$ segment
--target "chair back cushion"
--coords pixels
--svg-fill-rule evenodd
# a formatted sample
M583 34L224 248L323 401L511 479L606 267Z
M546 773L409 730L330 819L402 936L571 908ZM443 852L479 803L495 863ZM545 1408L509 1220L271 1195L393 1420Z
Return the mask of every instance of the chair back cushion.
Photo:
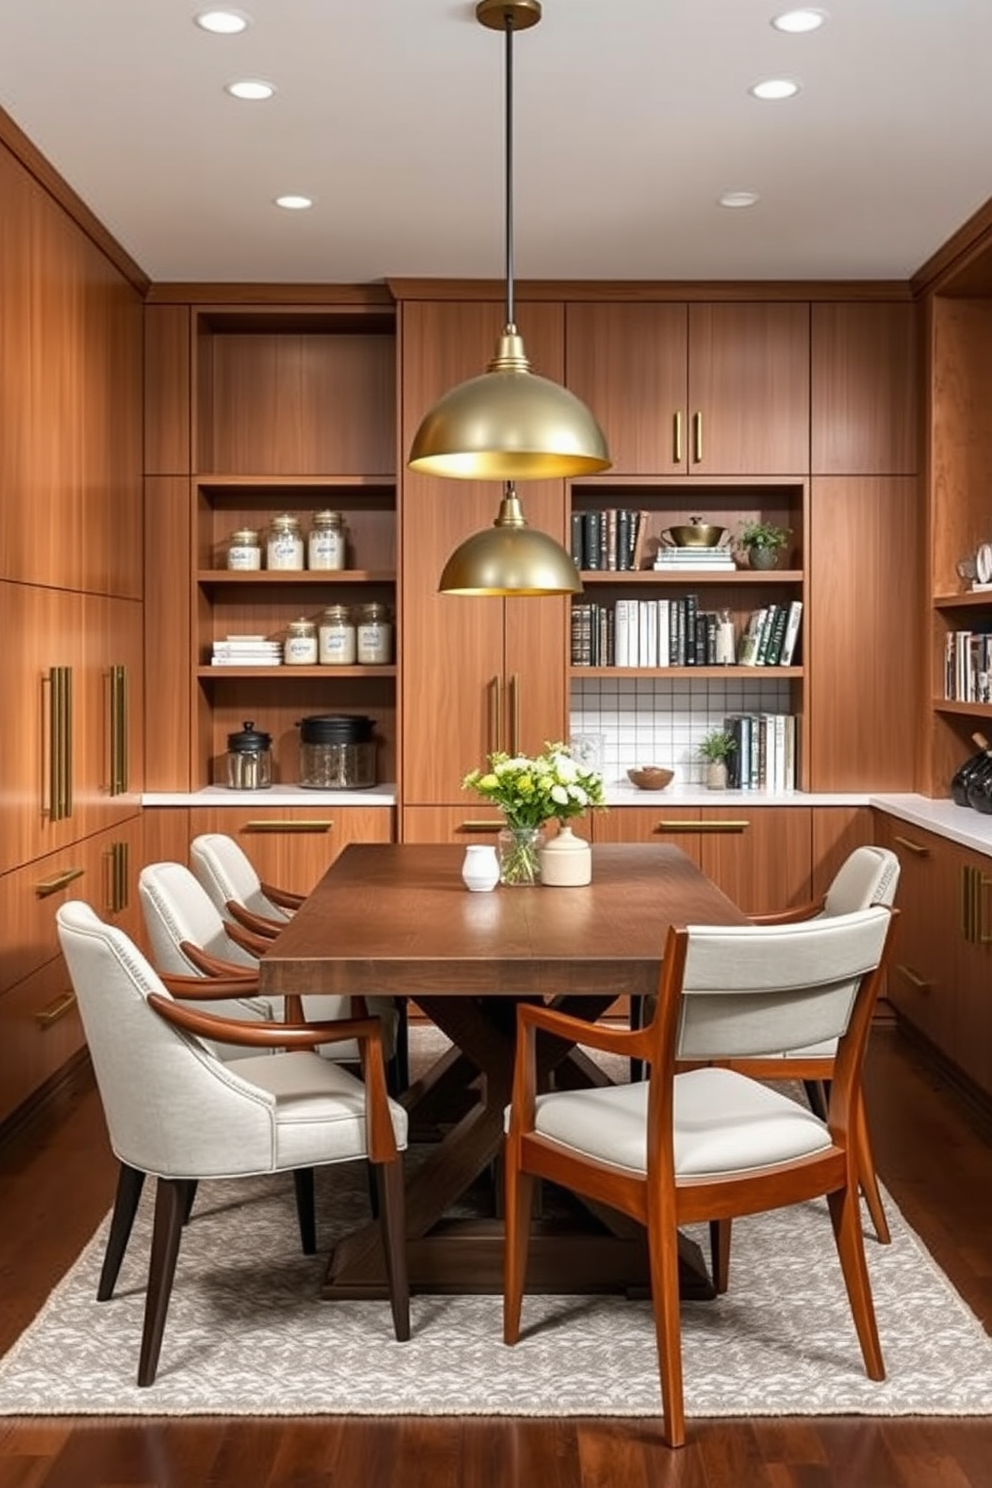
M212 955L239 965L255 968L256 960L227 936L222 916L192 872L183 865L171 861L148 865L142 869L138 881L139 897L155 965L164 973L187 975L196 971L179 947L184 942L189 942Z
M820 917L800 923L768 926L690 926L676 1037L676 1058L702 1060L775 1054L843 1035L863 977L880 964L892 911L878 906L846 915Z
M889 905L893 903L900 873L900 864L897 855L888 849L872 846L862 846L852 852L838 871L827 892L823 911L825 915L847 914L876 904Z
M264 894L255 868L237 842L227 834L211 833L197 836L190 845L190 861L193 872L219 912L224 916L228 902L232 901L261 916L288 921L289 916Z

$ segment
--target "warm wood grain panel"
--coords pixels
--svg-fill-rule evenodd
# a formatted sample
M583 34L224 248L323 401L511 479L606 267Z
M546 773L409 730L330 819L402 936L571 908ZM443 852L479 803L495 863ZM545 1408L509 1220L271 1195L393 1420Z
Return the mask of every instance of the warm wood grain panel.
M151 476L145 481L145 612L146 728L145 781L148 790L190 790L192 658L190 578L191 544L188 478Z
M345 846L351 842L390 842L394 835L394 813L391 808L366 806L267 808L261 803L252 806L215 808L191 807L189 814L190 840L202 833L219 832L235 837L251 860L261 880L296 893L308 894Z
M918 468L921 442L918 407L920 325L918 307L911 304L847 302L812 305L811 344L811 463L814 474L915 474Z
M833 806L812 808L812 864L811 897L816 898L825 894L835 875L849 855L859 846L871 844L875 841L873 812L866 806Z
M146 474L188 474L191 467L191 318L188 306L145 306L144 462Z

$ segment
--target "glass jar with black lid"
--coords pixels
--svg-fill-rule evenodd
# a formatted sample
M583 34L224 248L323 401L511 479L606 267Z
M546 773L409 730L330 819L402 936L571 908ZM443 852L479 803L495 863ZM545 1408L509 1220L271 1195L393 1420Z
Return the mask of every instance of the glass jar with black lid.
M376 783L376 744L373 736L374 719L361 715L316 715L300 719L300 763L299 784L305 788L335 790L358 790L372 788Z

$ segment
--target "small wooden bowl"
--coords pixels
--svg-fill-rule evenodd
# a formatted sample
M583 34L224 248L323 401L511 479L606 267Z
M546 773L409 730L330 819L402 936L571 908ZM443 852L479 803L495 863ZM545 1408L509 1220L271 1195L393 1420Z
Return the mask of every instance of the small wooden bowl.
M643 790L654 791L662 790L668 786L674 777L674 771L663 767L647 766L628 769L627 773L630 780L636 787Z

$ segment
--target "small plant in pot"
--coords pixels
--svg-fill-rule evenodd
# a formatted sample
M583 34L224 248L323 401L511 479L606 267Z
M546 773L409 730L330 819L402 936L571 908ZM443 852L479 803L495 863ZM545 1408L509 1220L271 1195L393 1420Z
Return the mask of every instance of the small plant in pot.
M698 753L705 763L705 784L712 789L725 789L727 785L728 759L736 748L736 742L732 734L725 729L719 728L708 732L698 745Z
M772 523L757 521L750 521L743 524L737 540L737 547L746 552L751 567L755 569L772 569L777 566L780 554L786 546L791 535L791 530Z

